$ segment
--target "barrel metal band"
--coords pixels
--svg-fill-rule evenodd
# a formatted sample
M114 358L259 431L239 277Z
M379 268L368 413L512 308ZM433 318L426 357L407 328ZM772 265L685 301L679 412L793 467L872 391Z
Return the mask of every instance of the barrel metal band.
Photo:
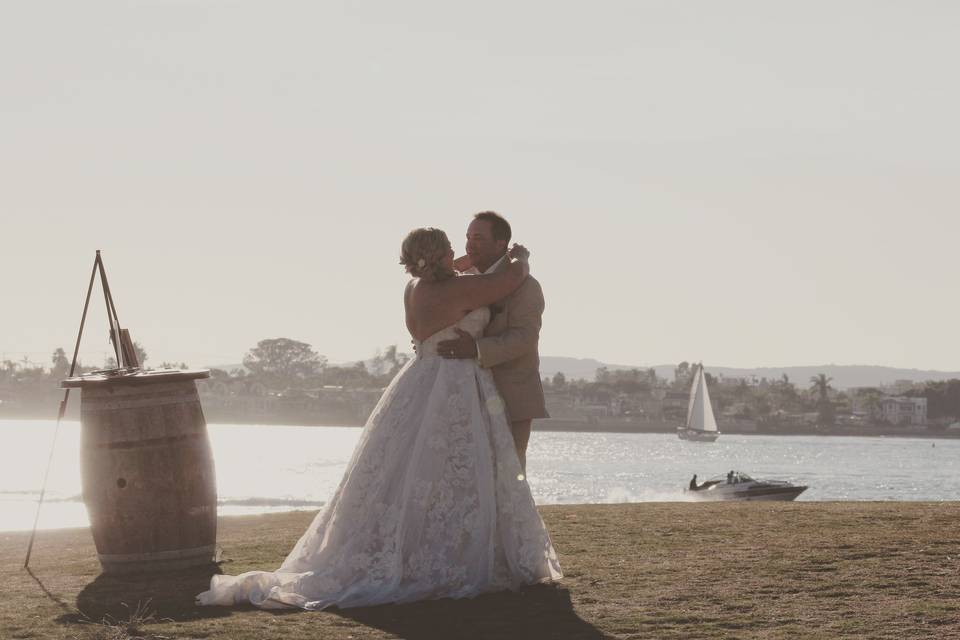
M122 441L102 443L98 443L92 446L101 449L134 449L155 446L167 445L194 439L206 437L204 432L200 431L196 432L164 437Z
M160 562L200 556L209 554L212 559L215 549L215 545L208 545L200 547L154 552L127 554L97 554L101 562L110 563L121 563Z
M132 397L108 397L88 399L84 398L81 407L82 414L93 412L100 413L125 409L148 408L173 405L200 406L200 399L195 395L186 397L182 394L178 395L171 394L162 396Z

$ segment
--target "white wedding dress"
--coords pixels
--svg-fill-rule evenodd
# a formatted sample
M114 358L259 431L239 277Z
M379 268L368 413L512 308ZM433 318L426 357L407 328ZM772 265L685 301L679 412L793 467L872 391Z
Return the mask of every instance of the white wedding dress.
M314 610L336 605L342 608L448 597L459 598L562 578L555 551L522 472L504 410L491 374L472 360L447 360L436 355L437 342L457 337L452 326L417 345L417 357L408 362L389 385L366 424L340 484L328 504L321 511L276 572L253 571L236 576L220 575L212 577L210 589L196 597L200 605L231 605L249 602L261 608L297 607ZM456 326L478 338L490 317L486 307L468 313Z

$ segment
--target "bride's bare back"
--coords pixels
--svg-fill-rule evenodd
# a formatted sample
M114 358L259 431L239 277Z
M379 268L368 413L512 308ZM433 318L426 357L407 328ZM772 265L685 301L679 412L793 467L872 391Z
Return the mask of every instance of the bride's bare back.
M415 340L422 341L442 330L455 324L473 309L492 304L516 290L528 276L529 268L525 261L514 260L505 268L493 274L477 275L463 275L438 281L424 278L415 278L408 283L404 297L406 316L406 327Z

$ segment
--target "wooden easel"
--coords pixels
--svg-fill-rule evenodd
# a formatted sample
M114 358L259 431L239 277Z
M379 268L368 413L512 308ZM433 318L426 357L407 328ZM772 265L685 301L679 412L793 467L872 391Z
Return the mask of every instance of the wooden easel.
M110 339L113 346L119 373L127 373L138 370L140 366L129 331L121 328L102 260L100 250L97 251L89 283L68 378L74 376L78 358L78 354L96 276L99 272L105 299L110 332ZM41 507L43 503L61 422L66 412L71 389L66 387L64 397L60 404L53 439L35 516L24 564L24 569L28 568L35 539Z

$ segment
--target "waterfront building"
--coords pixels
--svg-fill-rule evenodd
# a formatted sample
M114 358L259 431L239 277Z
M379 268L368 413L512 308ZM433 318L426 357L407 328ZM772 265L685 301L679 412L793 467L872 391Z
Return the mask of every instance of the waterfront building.
M881 419L891 424L900 425L924 425L927 421L927 399L920 397L888 397L881 398L879 405Z
M761 383L766 381L764 378L763 382L757 375L749 375L741 377L723 376L723 374L718 374L717 379L718 383L725 386L736 387L736 386L745 385L751 387L756 387L761 386Z

